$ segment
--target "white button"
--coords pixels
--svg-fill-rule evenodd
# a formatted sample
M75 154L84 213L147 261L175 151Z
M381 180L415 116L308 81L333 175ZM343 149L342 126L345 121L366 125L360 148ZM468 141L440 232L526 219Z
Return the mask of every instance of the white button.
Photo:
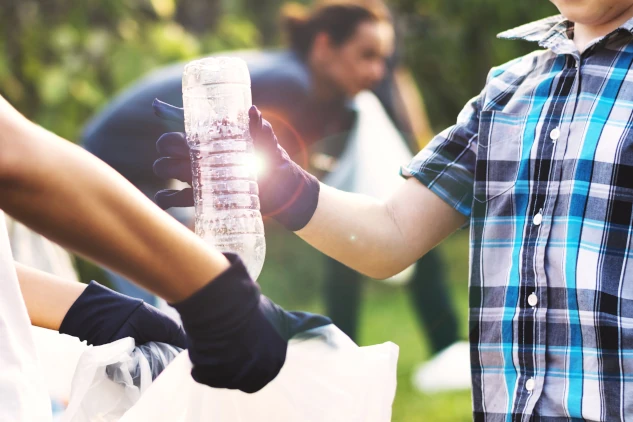
M536 294L534 293L533 293L529 295L528 300L528 304L533 307L535 307L538 303L538 298Z
M534 216L533 219L533 224L537 226L539 226L542 222L542 215L540 211L539 213Z
M558 140L559 138L561 133L559 128L557 127L550 132L550 138L554 141Z
M526 381L525 387L528 391L532 391L534 389L535 385L535 380L532 378L531 378Z

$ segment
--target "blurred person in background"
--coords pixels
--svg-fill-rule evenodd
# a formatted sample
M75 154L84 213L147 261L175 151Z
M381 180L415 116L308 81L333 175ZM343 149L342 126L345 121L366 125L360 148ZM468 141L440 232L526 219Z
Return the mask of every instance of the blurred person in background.
M337 161L346 150L358 114L352 102L361 91L372 89L402 136L382 140L398 144L404 136L415 153L419 143L431 137L416 88L394 52L394 30L388 11L382 2L373 0L343 1L319 1L311 11L297 4L288 4L281 15L290 48L274 51L251 51L230 53L247 61L251 77L253 102L273 124L286 151L319 178L326 178L334 172L346 170L337 167ZM184 64L177 64L151 73L119 95L86 126L82 139L85 148L115 168L148 196L153 197L158 190L157 203L164 208L171 208L172 215L184 224L192 225L192 210L181 207L193 205L192 196L164 188L176 187L156 178L151 168L158 157L154 141L164 132L183 131L182 124L158 120L149 106L155 97L180 107L182 103L181 77ZM458 341L458 320L452 305L439 252L433 251L417 262L408 286L420 325L426 329L434 359L422 366L414 376L414 384L421 389L469 388L468 344ZM356 341L363 275L326 256L325 298L326 312L340 329ZM151 301L154 297L110 271L111 282L122 292Z

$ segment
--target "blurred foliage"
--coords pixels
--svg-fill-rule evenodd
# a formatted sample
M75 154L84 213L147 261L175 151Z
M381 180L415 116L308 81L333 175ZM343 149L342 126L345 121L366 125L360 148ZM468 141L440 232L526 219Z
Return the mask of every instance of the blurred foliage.
M31 119L69 139L76 139L83 122L119 90L149 70L165 63L190 59L199 55L229 49L276 45L279 41L278 12L282 0L48 0L1 0L0 26L5 30L0 37L0 93ZM401 54L420 83L434 128L440 129L452 123L461 106L482 88L488 68L536 48L525 43L495 40L495 34L505 29L555 13L555 9L548 1L522 0L390 0L401 34Z
M258 42L258 31L251 21L237 14L222 14L223 2L219 0L72 0L1 0L0 26L5 32L0 38L0 92L22 112L45 127L69 139L76 139L83 123L116 92L146 72L164 63L190 59L207 52L256 46Z
M431 122L437 132L454 123L457 115L465 103L483 89L489 69L539 48L536 44L519 41L498 40L495 35L505 30L558 13L556 9L548 0L391 0L391 4L396 14L399 32L403 34L401 43L405 62L409 65L420 86Z

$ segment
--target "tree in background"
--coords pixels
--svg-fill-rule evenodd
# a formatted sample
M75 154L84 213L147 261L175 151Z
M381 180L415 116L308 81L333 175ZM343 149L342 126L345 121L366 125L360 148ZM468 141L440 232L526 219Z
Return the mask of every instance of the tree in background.
M440 130L454 123L457 115L465 103L483 89L488 71L493 67L525 54L538 48L536 44L516 41L496 40L496 34L510 28L558 13L554 6L547 0L394 0L390 3L397 12L404 30L405 60L410 67L423 93L430 119L435 129Z
M183 0L177 3L173 0L50 0L44 2L33 0L2 0L0 26L5 30L0 36L0 93L30 118L47 128L69 139L76 139L83 123L116 92L148 71L164 63L191 59L204 53L228 49L251 47L258 45L258 33L254 25L238 14L223 14L224 3L220 0Z

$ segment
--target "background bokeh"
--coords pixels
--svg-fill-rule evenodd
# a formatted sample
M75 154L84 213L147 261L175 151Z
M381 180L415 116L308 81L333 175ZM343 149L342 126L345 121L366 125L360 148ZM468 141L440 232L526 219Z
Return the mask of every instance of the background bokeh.
M0 0L0 93L32 120L72 141L77 140L85 122L116 93L148 71L163 64L226 50L277 46L283 42L278 25L278 13L283 0ZM531 51L537 46L521 42L496 40L495 33L557 12L547 0L393 0L388 2L395 14L401 38L401 51L421 90L433 128L438 131L451 124L464 103L482 89L489 68ZM423 336L417 331L404 289L369 280L363 310L360 342L364 345L394 340L401 348L398 375L399 387L394 409L393 421L470 421L470 392L450 393L427 396L414 392L408 380L416 365L428 356ZM286 308L321 309L320 294L322 279L321 256L295 236L268 236L268 259L260 281L267 294ZM467 291L468 235L462 230L440 246L449 271L449 280L462 323L462 337L467 338ZM96 269L80 261L81 279L100 278ZM271 224L269 231L282 231Z

